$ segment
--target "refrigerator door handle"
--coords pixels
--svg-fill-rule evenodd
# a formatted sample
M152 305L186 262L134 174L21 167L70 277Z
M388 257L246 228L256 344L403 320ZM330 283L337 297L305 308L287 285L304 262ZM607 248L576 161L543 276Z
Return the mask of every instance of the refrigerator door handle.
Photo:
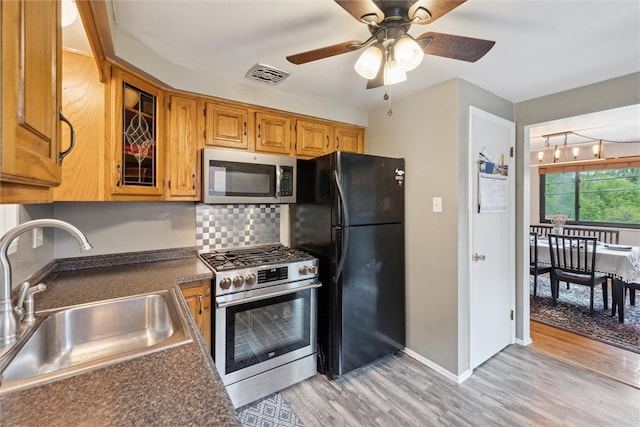
M333 278L333 282L337 282L342 272L348 246L349 228L349 213L348 208L346 204L346 200L344 196L344 191L337 171L334 171L335 180L343 210L344 224L341 230L342 234L341 251L340 258L337 265L336 272Z

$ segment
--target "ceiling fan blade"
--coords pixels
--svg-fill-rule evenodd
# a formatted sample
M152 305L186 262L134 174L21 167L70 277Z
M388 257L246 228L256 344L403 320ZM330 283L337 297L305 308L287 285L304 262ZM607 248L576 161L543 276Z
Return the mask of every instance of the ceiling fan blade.
M337 55L358 50L363 44L359 41L349 41L333 45L288 56L285 58L290 62L298 65Z
M467 0L418 0L410 7L408 15L410 20L417 19L411 23L420 24L428 24L433 22L442 16L464 3ZM424 13L420 11L420 9L427 10L431 17L428 19L424 19Z
M372 0L334 0L334 1L357 20L359 21L381 23L384 19L384 14ZM362 19L366 16L366 19Z
M371 89L379 87L384 85L384 66L380 66L380 67L377 74L374 78L367 81L367 84L366 89Z
M495 41L486 40L466 37L433 32L426 32L415 39L421 45L427 45L423 49L424 53L470 62L475 62L484 56L494 45Z

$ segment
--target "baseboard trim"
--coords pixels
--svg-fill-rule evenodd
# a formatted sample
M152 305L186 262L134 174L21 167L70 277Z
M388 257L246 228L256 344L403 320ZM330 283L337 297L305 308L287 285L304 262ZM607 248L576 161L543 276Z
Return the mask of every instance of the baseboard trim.
M473 371L471 370L464 371L461 375L457 375L424 357L414 351L410 349L405 347L402 351L409 356L413 358L417 361L432 369L441 375L450 380L456 382L454 383L460 384L470 377Z
M526 340L524 339L516 339L516 344L523 346L527 346L533 343L533 342L529 336Z

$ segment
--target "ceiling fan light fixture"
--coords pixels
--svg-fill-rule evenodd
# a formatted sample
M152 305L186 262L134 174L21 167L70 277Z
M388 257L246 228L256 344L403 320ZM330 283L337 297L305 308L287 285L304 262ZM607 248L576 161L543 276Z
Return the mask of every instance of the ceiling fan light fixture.
M393 46L394 53L394 57L399 67L400 67L405 71L410 71L416 68L423 61L424 53L419 44L411 37L405 34L397 40Z
M390 59L385 62L383 76L385 86L403 82L407 79L406 73L397 63L394 59Z
M359 75L368 80L373 79L377 74L382 62L383 57L383 53L379 46L375 45L375 44L368 47L360 56L354 65L354 68Z
M78 13L77 8L73 0L63 0L61 8L61 26L66 27L72 24L77 19Z

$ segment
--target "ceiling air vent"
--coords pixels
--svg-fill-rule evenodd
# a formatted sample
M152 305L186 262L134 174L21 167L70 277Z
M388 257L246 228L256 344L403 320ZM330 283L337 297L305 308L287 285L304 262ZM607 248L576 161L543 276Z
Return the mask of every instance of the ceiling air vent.
M263 83L274 85L278 84L289 76L289 73L279 70L267 65L261 64L256 64L246 73L245 77Z

